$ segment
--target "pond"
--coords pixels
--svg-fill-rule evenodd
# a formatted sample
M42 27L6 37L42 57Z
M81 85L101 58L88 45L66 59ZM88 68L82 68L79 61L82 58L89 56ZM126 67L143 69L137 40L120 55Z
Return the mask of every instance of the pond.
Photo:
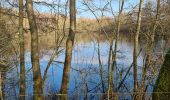
M83 99L87 97L89 100L96 99L96 100L101 99L102 95L101 75L99 63L98 52L98 47L100 50L100 54L103 69L102 74L103 72L104 86L104 91L107 91L108 83L108 63L109 47L109 43L107 39L101 39L97 43L97 38L92 35L81 36L82 38L78 38L79 36L76 36L76 40L74 45L70 75L69 88L69 99ZM133 60L133 39L129 39L129 37L123 36L119 40L118 44L117 57L117 66L115 69L114 82L115 87L117 87L131 65ZM51 99L53 98L54 94L59 93L60 88L62 79L63 69L63 64L65 56L65 49L63 52L58 55L54 60L49 69L47 74L47 78L44 84L44 95ZM5 88L5 92L7 100L17 100L19 91L19 65L16 66L18 67L14 67L8 71L7 71L6 75ZM51 39L52 36L50 36L49 40L47 36L42 36L40 40L40 59L41 73L43 77L44 71L51 56L54 51L51 47L54 47L54 40ZM27 93L26 97L28 100L32 98L33 84L32 75L30 51L29 41L26 48L25 56L26 64L25 63L26 69L26 77ZM131 97L130 92L133 92L133 67L128 74L124 82L124 87L119 89L119 92L122 93L119 98L123 99L130 99ZM143 49L142 50L139 55L138 60L138 76L139 74L138 80L141 81L141 75L144 58L145 50ZM164 50L159 48L161 47L165 46L164 40L158 39L155 46L155 51L162 51ZM149 85L149 92L152 92L152 85ZM143 43L139 48L143 48ZM64 46L59 49L64 49ZM99 43L99 47L98 46Z

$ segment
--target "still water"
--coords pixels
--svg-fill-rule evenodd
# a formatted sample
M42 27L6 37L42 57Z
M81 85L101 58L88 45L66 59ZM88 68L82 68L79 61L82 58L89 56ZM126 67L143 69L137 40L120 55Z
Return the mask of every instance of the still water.
M88 93L88 99L98 99L103 95L99 94L102 93L101 79L100 74L100 70L98 56L98 43L96 38L92 36L89 35L89 37L82 38L80 39L76 39L74 46L72 60L70 75L69 88L69 97L70 99L74 99L76 98L81 99L85 98ZM118 85L125 74L129 67L132 63L133 55L133 40L125 36L120 39L118 43L117 58L117 65L118 65L115 70L115 74L117 71L117 75L116 73L114 79L115 86L119 86ZM58 55L54 60L49 69L47 74L47 78L45 82L44 89L44 94L49 96L49 98L54 94L59 93L60 88L62 79L63 69L63 64L65 56L65 50L63 50L63 52ZM14 67L8 71L6 75L6 79L5 92L7 100L17 100L19 91L18 87L19 87L18 81L19 77L19 65L16 67ZM50 48L54 46L53 42L50 42L51 38L49 39L48 40L46 36L42 36L40 41L40 60L41 72L42 76L44 75L44 71L51 56L54 51ZM102 39L99 43L100 52L101 60L103 66L104 82L104 86L105 86L104 90L107 91L107 82L108 80L107 75L108 75L107 71L109 47L109 43L108 43L107 39ZM32 94L33 86L31 64L30 50L29 43L26 45L28 46L25 55L26 65L25 63L26 69L26 75L27 95L26 97L28 100L32 98ZM125 83L125 88L119 91L123 93L132 92L133 83L132 68L126 79L124 85ZM143 49L138 58L138 64L139 68L138 69L139 79L140 81L142 67L143 65L144 54L144 50ZM161 46L160 40L159 42L158 40L156 48L157 47ZM124 95L124 98L129 98L130 94L128 95ZM150 87L150 92L152 91L152 87ZM64 46L60 48L60 49L64 49ZM141 49L143 45L140 45ZM99 93L97 94L92 94L94 93ZM79 95L78 97L76 96Z

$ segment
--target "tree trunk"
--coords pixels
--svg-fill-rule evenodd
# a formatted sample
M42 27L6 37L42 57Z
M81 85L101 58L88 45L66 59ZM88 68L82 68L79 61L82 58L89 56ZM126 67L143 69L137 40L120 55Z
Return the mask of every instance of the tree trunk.
M1 74L2 72L0 70L0 100L3 100L3 94L2 90L3 92L2 88L3 90L2 85L2 80L3 82Z
M165 58L164 62L160 70L158 77L156 81L156 83L154 87L152 98L154 100L169 100L170 96L170 47L169 50L166 55Z
M5 95L4 90L5 84L4 80L5 82L5 70L1 70L0 68L0 100L5 100ZM0 65L0 67L4 67L2 66Z
M104 74L102 62L101 60L100 47L99 39L97 39L98 47L97 54L98 52L98 59L100 71L100 75L102 87L102 93L105 93L104 78Z
M33 71L33 82L34 80L33 88L33 92L34 94L33 99L36 100L43 100L43 89L42 84L43 86L42 82L43 83L41 75L41 73L39 61L39 57L38 42L38 33L37 29L36 22L33 9L33 1L31 0L27 0L27 14L30 27L31 35L31 59Z
M66 50L65 59L63 73L61 88L61 92L63 95L63 99L67 99L67 96L66 96L68 93L68 88L70 73L71 62L72 56L72 51L74 42L75 32L75 26L76 28L75 24L76 20L74 19L76 19L75 8L75 0L70 0L70 23L69 34L67 38L66 45Z
M157 25L159 20L160 14L160 7L161 3L160 0L157 0L157 8L155 21L153 25L153 29L151 35L151 39L154 44L155 33Z
M119 3L119 11L117 23L117 27L116 38L114 46L114 51L111 50L113 49L110 49L112 53L112 63L111 68L110 81L109 85L111 86L109 86L112 93L114 94L112 95L114 99L115 100L117 99L117 96L114 91L114 87L116 87L116 93L117 91L117 84L116 86L117 83L114 84L113 81L114 83L114 72L115 68L117 65L116 59L117 57L117 45L120 32L120 28L121 22L120 23L121 19L121 15L123 10L124 2L124 0L120 0ZM113 44L113 39L114 41L113 36L111 42L111 47L109 48L112 48Z
M138 87L138 74L137 76L138 72L137 74L138 70L138 65L137 61L138 49L139 49L138 46L138 41L140 30L141 22L142 12L143 0L140 0L139 9L137 21L137 26L135 36L134 43L134 47L133 62L133 67L134 75L133 73L134 77L134 99L136 99L136 95L135 95L137 91Z
M112 77L112 79L111 77L112 81L111 86L112 86L114 90L114 85L113 81L114 77L114 70L117 65L117 60L116 62L117 54L117 45L119 37L120 31L121 22L119 21L121 21L121 17L123 10L124 4L124 0L120 0L119 3L119 7L120 7L118 16L117 27L116 40L115 41L114 50L112 54L112 71L111 69L112 73L111 71L112 75L111 73ZM115 85L116 89L116 93L117 91L117 85ZM113 43L113 40L112 41Z
M142 72L142 81L141 88L141 92L144 92L145 90L145 83L147 75L146 76L147 72L147 69L150 67L151 63L151 57L153 53L154 46L155 34L156 29L159 19L160 11L159 13L160 7L160 0L157 0L157 10L155 20L153 24L153 29L151 31L151 41L149 41L148 45L147 43L147 47L146 54L147 52L145 65ZM142 96L141 94L141 98L143 98L144 99L146 94L145 92Z
M25 52L24 45L24 40L23 25L23 0L19 0L19 32L20 46L20 94L19 92L20 96L19 95L20 99L21 100L25 100L26 85L25 82L25 62L24 58L25 60L24 55L24 50Z

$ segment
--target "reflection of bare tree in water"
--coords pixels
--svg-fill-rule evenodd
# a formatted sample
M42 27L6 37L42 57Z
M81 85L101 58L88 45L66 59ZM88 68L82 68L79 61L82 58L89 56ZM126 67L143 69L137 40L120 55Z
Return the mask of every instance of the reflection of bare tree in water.
M18 93L20 89L20 95L26 95L25 93L21 94L22 90L25 91L26 87L20 84L20 88L18 83L25 79L24 76L20 81L18 77L20 75L22 76L25 69L22 69L25 62L23 60L24 52L31 53L32 65L25 66L31 68L27 71L31 73L33 68L33 81L27 80L32 84L28 86L28 88L33 85L33 90L28 91L32 93L33 91L34 99L44 99L43 96L47 99L56 99L62 95L63 99L67 99L70 95L72 99L77 99L81 98L86 99L113 99L113 98L117 99L122 98L127 99L138 98L134 96L139 96L141 100L151 98L151 93L146 93L152 91L153 85L155 81L156 75L159 71L159 67L162 63L163 54L157 54L154 45L156 42L155 38L158 34L162 39L162 43L165 38L166 42L170 40L167 35L170 33L169 22L169 6L170 4L168 0L150 0L146 2L139 0L138 4L123 10L123 4L128 5L126 0L119 0L115 2L114 0L98 0L97 4L95 0L85 0L78 2L82 5L76 8L75 7L75 0L53 0L48 1L34 0L27 0L27 16L29 20L24 16L25 26L20 26L24 23L20 20L20 24L18 22L18 16L22 19L20 14L16 13L15 9L20 7L20 12L25 11L25 8L18 6L16 0L5 0L8 2L3 1L4 4L8 4L12 8L6 8L0 9L0 52L0 99L12 99L10 98L18 99L19 95ZM87 55L93 50L91 56L84 57L82 54L81 58L77 56L72 60L76 59L78 63L71 62L75 52L74 51L76 44L74 41L74 36L78 41L76 42L81 42L83 46L77 49L77 53L81 49L81 53ZM79 18L77 21L77 30L75 33L75 11L79 15L79 11L86 11L91 13L95 18ZM59 70L63 76L61 76L61 89L59 93L59 87L55 87L55 81L58 85L58 76L54 74L50 71L59 66L64 71ZM128 49L129 45L131 52L134 48L134 53L129 53L134 57L133 62L128 62L125 57L130 55L122 53L123 49ZM119 41L123 37L130 40L135 40L127 46L123 46L120 50ZM26 46L26 50L21 50L20 54L18 52L19 49L18 40L20 40L20 45L23 49L23 36L22 32L28 34L24 34L27 40L25 41ZM72 77L72 73L76 75L74 76L75 82L75 89L69 88L69 84L72 84L73 80L69 81L69 77ZM52 92L49 98L45 93L49 92L46 88L46 82L54 85L50 87ZM45 13L40 12L36 9L43 6L48 8L49 12ZM70 20L67 16L68 12L67 12L69 1L70 1ZM161 70L156 85L158 88L160 77L162 72L167 72ZM60 55L64 58L63 56L66 56L64 61L57 61ZM114 6L119 3L119 10L115 12ZM18 41L17 42L14 47L14 42L11 43L11 38ZM14 63L16 68L9 71L9 66L14 66ZM4 88L4 82L8 82L7 84L10 88ZM20 73L15 76L14 73L19 72L18 67L21 67ZM46 58L47 62L40 62L42 58ZM163 46L158 48L164 53ZM18 61L19 55L23 59L20 59L20 66ZM15 93L7 92L11 90L11 86ZM103 50L107 52L107 54L103 56ZM21 35L18 38L18 28ZM13 76L7 77L10 72ZM66 54L61 54L65 50L66 50ZM135 92L140 92L139 94L135 95ZM68 32L69 22L70 21L70 27ZM60 73L57 69L55 73ZM54 78L52 83L50 78ZM73 93L69 93L69 90L73 91ZM144 2L145 6L141 7ZM106 13L110 13L108 17ZM168 61L166 56L164 59ZM121 64L126 62L126 65ZM131 70L134 66L134 71ZM30 30L28 27L30 23ZM55 64L52 68L53 62ZM164 68L165 64L161 66ZM128 59L132 60L133 57ZM114 95L115 93L120 96ZM8 25L12 23L14 25ZM92 47L91 44L95 44ZM49 78L50 82L47 82ZM27 98L33 98L31 96ZM56 78L57 82L54 79Z

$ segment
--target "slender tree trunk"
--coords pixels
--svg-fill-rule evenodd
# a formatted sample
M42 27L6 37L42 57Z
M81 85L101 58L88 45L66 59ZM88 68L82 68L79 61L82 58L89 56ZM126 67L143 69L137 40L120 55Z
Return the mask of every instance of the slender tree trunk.
M151 58L151 53L150 52L146 52L148 53L146 56L145 64L142 70L142 80L140 92L141 92L140 96L140 100L143 100L141 99L145 97L145 92L144 94L145 90L145 86L146 78L147 74L146 76L147 73L147 70L149 67L151 63L150 59L151 60L150 56ZM149 49L149 48L148 47L148 49ZM150 47L150 49L151 49L151 48Z
M43 86L42 88L43 83L41 75L41 73L39 61L39 57L38 42L38 33L37 29L36 22L33 9L33 1L31 0L27 0L27 14L30 27L31 35L31 59L33 71L33 82L34 80L33 89L34 94L33 99L36 100L43 100Z
M1 74L2 72L0 70L0 100L3 100L3 94L2 90L3 92L2 88L3 90L2 85L2 80L3 82Z
M21 100L25 100L26 85L25 82L25 62L24 58L25 60L24 53L25 49L24 48L24 40L23 25L23 0L19 0L19 32L20 46L20 94L19 92L20 96L19 95L20 99Z
M4 83L5 79L5 73L7 72L4 72L4 68L3 70L0 70L0 100L5 100L5 95L4 91L5 81ZM0 64L0 67L4 67L5 66L1 66ZM5 67L7 67L6 65Z
M76 28L75 24L76 20L75 22L76 17L75 10L75 0L70 0L70 23L69 34L67 38L66 45L66 53L64 65L63 74L61 88L61 93L65 95L67 95L68 93L68 87L70 74L70 70L72 57L72 51L74 42L75 32L75 28ZM63 96L65 97L62 99L67 99L67 96Z
M117 47L118 40L120 31L120 22L121 18L120 18L122 13L124 4L124 0L120 1L119 2L120 5L118 6L120 7L119 12L117 24L117 30L115 43L114 48L114 52L112 49L113 45L113 41L114 39L112 36L110 47L109 55L108 64L108 68L109 78L108 81L109 79L108 84L108 100L110 97L109 96L110 92L113 93L114 93L114 89L113 91L114 87L114 82L113 84L114 78L114 70L116 65ZM111 54L112 55L112 59L111 70L110 67ZM115 95L113 95L114 99L117 99L117 96Z
M157 11L155 21L153 25L153 29L151 34L151 38L153 44L154 43L155 33L157 25L159 20L160 12L160 0L157 0Z
M3 100L3 88L2 88L3 86L2 86L2 81L4 81L2 80L2 73L0 69L0 100ZM2 12L1 12L1 2L0 2L0 21L2 20L2 15L1 14ZM0 28L2 28L0 24ZM0 65L0 67L3 67ZM1 22L0 23L1 23Z
M112 81L114 79L114 70L117 64L116 60L117 56L117 45L120 32L120 27L121 23L120 20L121 22L121 17L123 9L124 4L124 0L120 0L119 3L119 8L120 6L119 12L117 24L117 30L115 43L114 48L114 50L112 54L112 73L111 71L112 75ZM111 85L114 89L114 85L113 82L111 84L113 85ZM112 42L113 42L113 41L112 40ZM116 85L116 87L117 87L117 86Z
M135 93L139 92L138 91L138 72L137 74L138 70L138 65L137 61L138 49L139 49L138 46L138 41L140 30L141 23L142 11L143 1L145 0L140 0L139 9L137 21L137 26L135 36L134 42L134 46L133 61L133 67L134 75L133 73L134 79L134 99L137 99Z
M111 86L110 82L111 84L111 70L110 72L111 68L110 67L111 63L111 59L112 51L113 41L111 39L112 42L110 44L109 54L108 59L108 85L107 96L108 100L110 99L110 93L112 89Z
M151 31L151 40L147 45L148 49L147 47L147 52L145 65L143 69L142 76L141 93L142 92L146 91L145 90L145 84L146 78L147 74L146 76L147 70L151 64L151 57L153 53L154 46L154 42L155 38L154 40L155 36L155 33L159 18L160 13L159 15L160 4L160 0L157 0L157 11L154 23L153 24L153 29ZM145 94L146 96L145 92L141 97L142 98L140 99L145 98Z
M105 92L104 79L103 66L101 60L101 59L100 55L101 57L100 52L100 46L99 39L97 40L98 44L98 51L97 49L98 54L98 58L100 71L100 75L102 87L102 93L104 93Z

